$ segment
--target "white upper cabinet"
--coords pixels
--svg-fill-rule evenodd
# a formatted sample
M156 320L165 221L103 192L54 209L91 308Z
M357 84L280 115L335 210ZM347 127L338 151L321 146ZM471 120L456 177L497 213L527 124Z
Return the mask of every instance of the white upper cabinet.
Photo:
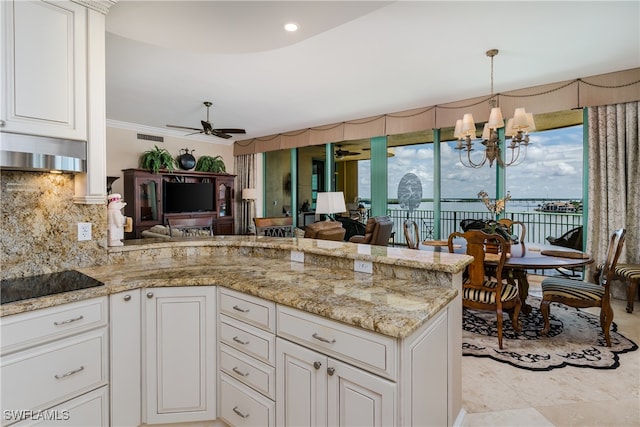
M45 2L41 1L3 1L1 6L4 46L2 50L2 82L4 95L0 104L1 131L87 141L87 8L70 1Z

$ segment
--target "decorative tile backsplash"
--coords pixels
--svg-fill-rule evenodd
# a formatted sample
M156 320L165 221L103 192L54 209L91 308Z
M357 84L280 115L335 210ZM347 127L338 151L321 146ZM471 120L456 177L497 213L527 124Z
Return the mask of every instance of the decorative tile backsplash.
M39 172L0 171L0 199L1 213L0 236L1 256L0 260L1 278L21 277L91 266L103 265L107 263L107 205L82 205L73 203L74 189L74 176L70 174L55 174ZM87 222L92 224L92 241L78 241L78 222Z

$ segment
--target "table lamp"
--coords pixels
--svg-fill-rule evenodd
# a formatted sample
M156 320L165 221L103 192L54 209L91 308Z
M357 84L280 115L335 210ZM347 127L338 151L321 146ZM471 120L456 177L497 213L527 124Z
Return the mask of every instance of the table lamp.
M320 192L318 194L315 213L318 214L327 214L326 219L327 221L331 220L330 215L333 214L345 212L346 208L343 192Z

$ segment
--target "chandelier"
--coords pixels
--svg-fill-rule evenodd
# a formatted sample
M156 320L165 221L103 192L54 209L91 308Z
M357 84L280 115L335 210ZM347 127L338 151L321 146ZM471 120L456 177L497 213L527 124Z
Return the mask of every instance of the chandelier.
M459 150L460 163L469 168L480 168L488 161L490 167L496 162L503 167L520 164L525 158L529 139L528 132L536 129L532 113L527 113L524 108L516 108L513 117L506 122L505 137L511 138L507 147L511 152L507 160L502 160L499 135L497 130L504 127L504 121L501 110L497 105L495 96L493 92L493 59L498 53L498 49L491 49L486 52L487 56L491 58L491 95L489 99L491 110L489 120L484 126L481 142L485 147L482 157L476 160L472 159L471 153L474 149L472 140L476 138L476 127L472 114L466 113L461 120L457 120L454 132L454 137L458 138L456 150ZM462 156L465 151L467 156Z

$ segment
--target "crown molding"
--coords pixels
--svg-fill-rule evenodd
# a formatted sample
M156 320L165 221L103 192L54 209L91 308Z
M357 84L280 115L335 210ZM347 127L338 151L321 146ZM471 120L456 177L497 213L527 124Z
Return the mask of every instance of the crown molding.
M72 2L76 3L93 10L97 11L106 15L109 11L112 6L116 4L118 0L71 0Z

